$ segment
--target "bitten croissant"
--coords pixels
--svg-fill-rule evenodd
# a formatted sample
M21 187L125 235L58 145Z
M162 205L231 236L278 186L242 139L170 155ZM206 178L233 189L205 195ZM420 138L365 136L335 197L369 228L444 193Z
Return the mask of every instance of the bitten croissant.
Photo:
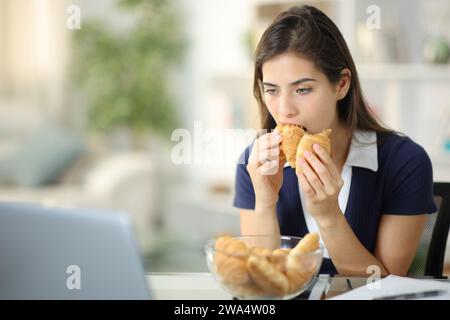
M280 146L281 153L292 168L295 168L296 164L296 157L297 147L302 138L305 133L302 127L294 124L278 124L276 128L280 133L282 137L282 140Z
M308 151L313 153L313 145L316 143L320 145L329 154L331 154L331 129L327 129L316 135L312 135L305 133L298 145L296 152L296 158L302 157L304 156L304 152ZM301 167L297 167L296 170L298 176L302 171Z

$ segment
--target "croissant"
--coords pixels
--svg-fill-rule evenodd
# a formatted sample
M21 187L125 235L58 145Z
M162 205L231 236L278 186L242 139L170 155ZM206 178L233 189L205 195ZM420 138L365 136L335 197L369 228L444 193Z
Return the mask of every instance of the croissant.
M273 250L271 254L270 260L275 267L280 271L284 273L286 273L286 263L288 255L290 251L290 249L284 248L279 248L274 250Z
M286 267L286 274L289 281L289 292L293 292L305 284L311 277L318 267L317 262L311 260L302 255L303 254L315 251L319 248L319 235L316 233L309 233L290 251L287 258Z
M332 129L327 129L316 135L311 135L307 133L304 134L298 145L296 152L296 158L302 157L304 156L304 152L308 151L313 153L313 144L317 143L318 144L325 149L328 154L331 154L331 140L330 138ZM302 171L301 167L297 167L296 170L298 176Z
M312 252L318 249L319 249L319 235L317 232L313 232L305 235L298 243L294 248L290 250L289 255L290 256L292 256L300 254Z
M292 168L295 168L296 164L296 157L297 147L302 138L305 133L302 127L292 124L278 124L276 128L280 133L282 137L282 140L280 145L281 155L281 160L283 156Z
M217 239L215 245L216 253L214 259L216 269L223 279L226 282L233 285L241 285L247 283L250 278L247 269L246 263L247 259L248 249L245 243L238 239L226 236L227 237L221 237Z
M250 279L246 266L246 259L243 259L235 257L229 257L226 259L221 261L217 266L217 270L218 274L222 277L224 282L231 285L242 285L248 283Z
M269 259L271 256L272 252L270 249L261 247L251 247L250 249L250 253L253 255L255 255Z
M248 269L250 273L251 277L256 284L268 294L272 294L278 296L282 296L286 294L289 289L289 282L286 276L281 272L265 258L253 255L250 255L247 262Z

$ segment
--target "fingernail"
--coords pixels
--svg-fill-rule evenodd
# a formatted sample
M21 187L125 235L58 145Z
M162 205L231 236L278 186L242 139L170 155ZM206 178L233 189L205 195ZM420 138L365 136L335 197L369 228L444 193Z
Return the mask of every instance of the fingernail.
M308 158L311 157L311 153L307 151L305 153L304 151L304 156Z
M319 151L320 151L321 148L319 144L314 144L313 146L314 150Z

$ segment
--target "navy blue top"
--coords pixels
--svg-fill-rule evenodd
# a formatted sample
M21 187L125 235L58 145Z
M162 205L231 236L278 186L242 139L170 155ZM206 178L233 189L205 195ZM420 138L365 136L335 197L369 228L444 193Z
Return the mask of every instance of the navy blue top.
M437 209L433 200L433 178L431 162L425 150L408 137L394 134L384 135L377 134L378 168L376 172L368 169L354 166L352 170L352 177L348 201L345 212L345 217L355 234L368 251L373 253L381 214L406 215L412 215L437 212ZM281 234L302 237L309 232L306 224L300 199L298 181L295 170L290 167L285 167L283 173L283 183L280 191L276 209ZM240 157L236 172L234 206L243 209L255 209L255 197L252 183L246 167L251 149L251 144ZM335 267L330 259L324 258L320 273L337 274Z

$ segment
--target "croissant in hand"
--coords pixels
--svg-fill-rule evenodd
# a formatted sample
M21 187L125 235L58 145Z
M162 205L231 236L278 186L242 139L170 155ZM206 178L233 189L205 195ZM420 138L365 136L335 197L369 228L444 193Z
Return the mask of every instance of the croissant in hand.
M303 136L298 145L296 154L296 158L303 157L306 151L313 153L313 145L316 143L320 145L330 156L331 154L331 129L327 129L318 134L314 135L306 133ZM301 167L297 167L296 170L297 175L303 172Z

